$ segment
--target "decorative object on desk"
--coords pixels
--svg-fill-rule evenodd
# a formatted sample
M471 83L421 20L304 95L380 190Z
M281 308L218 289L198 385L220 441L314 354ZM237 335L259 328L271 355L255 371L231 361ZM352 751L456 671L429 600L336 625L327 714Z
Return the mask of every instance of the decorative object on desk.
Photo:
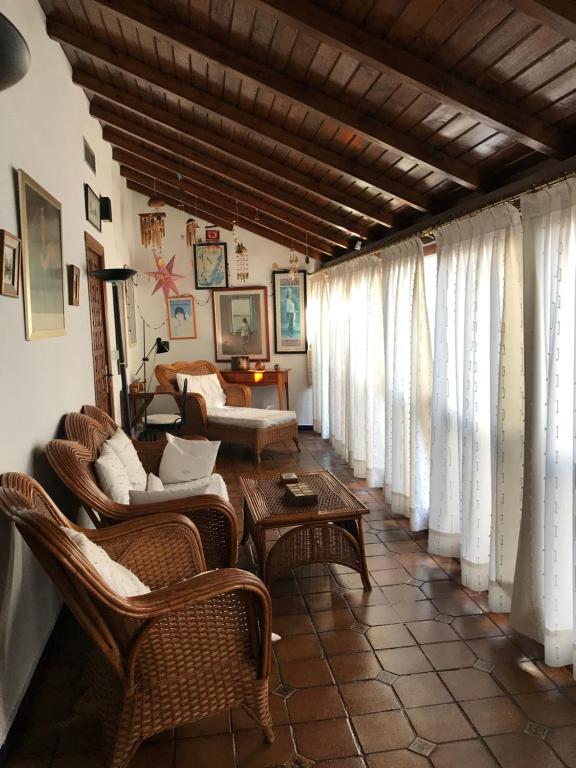
M129 386L129 392L133 394L145 392L146 388L145 382L139 379L135 379Z
M297 474L292 472L282 473L280 476L280 484L285 485L298 482L298 478Z
M67 265L68 300L68 304L72 306L79 306L80 276L80 269L75 265Z
M118 355L118 366L122 384L122 390L121 395L123 415L123 422L129 435L132 434L126 369L127 365L124 352L123 328L120 309L119 285L124 282L136 274L135 270L127 268L113 268L111 269L101 269L93 271L92 275L96 278L104 282L108 282L112 284L114 319L117 351Z
M100 199L99 197L89 185L85 183L84 186L85 212L86 219L96 228L101 232L101 222Z
M15 84L25 76L30 66L31 61L30 50L24 38L15 26L4 15L0 13L0 92Z
M284 271L273 271L274 299L274 319L275 353L305 353L307 349L306 330L306 270L299 270L295 274Z
M248 280L249 276L248 254L248 250L244 244L240 241L236 241L235 249L236 259L236 279L244 283Z
M141 238L141 244L145 247L152 245L156 248L161 249L165 234L165 223L166 213L155 210L150 212L139 214Z
M176 285L176 280L183 279L183 275L173 273L175 258L175 254L166 265L162 256L155 254L154 258L156 265L156 271L145 272L147 276L156 280L156 285L151 295L153 295L161 289L164 295L166 302L172 292L178 296L179 292Z
M193 339L197 338L197 334L195 310L195 301L194 297L190 295L168 298L166 303L169 334L170 339L174 340L179 339Z
M21 255L21 244L20 239L5 230L0 230L0 294L12 297L18 297L20 293Z
M274 366L274 370L277 371L281 370L280 369L280 365L279 364L275 364Z
M20 224L22 239L22 257L25 313L26 325L26 339L33 340L65 335L65 313L63 256L62 249L61 204L22 170L18 170Z
M191 218L186 221L186 238L187 246L191 246L196 244L198 240L197 235L199 229L199 225L195 219Z
M220 241L220 230L207 226L205 229L205 238L207 242L212 243L216 242L216 243Z
M124 283L125 295L125 300L127 323L127 332L128 342L130 346L136 345L137 341L136 318L136 304L134 290L135 285L134 278L130 278Z
M265 364L262 362L259 361L255 363L255 370L262 371L264 371L266 368Z
M227 248L226 243L214 242L215 243L194 244L194 251L195 284L197 289L210 289L228 287L228 271Z
M222 288L213 290L213 309L215 356L216 361L221 362L229 361L233 355L247 355L253 361L270 360L268 322L267 287L252 287Z
M250 360L249 356L245 355L235 355L231 357L231 371L246 371L250 369Z
M286 500L289 504L297 506L313 506L318 504L318 496L309 485L303 482L296 482L286 484Z

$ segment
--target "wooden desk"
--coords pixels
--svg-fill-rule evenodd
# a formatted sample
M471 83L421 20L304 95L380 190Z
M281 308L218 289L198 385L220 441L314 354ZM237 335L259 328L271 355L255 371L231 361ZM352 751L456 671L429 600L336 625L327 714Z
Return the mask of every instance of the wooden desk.
M273 370L275 369L260 371L253 369L245 371L233 371L229 369L220 371L224 379L229 383L242 384L251 387L276 386L278 394L278 406L280 410L285 410L289 409L289 398L288 377L289 369Z
M174 395L174 391L169 388L163 388L159 386L153 390L148 392L129 392L128 395L130 407L131 427L134 428L140 421L146 409L149 405L156 395L163 394Z

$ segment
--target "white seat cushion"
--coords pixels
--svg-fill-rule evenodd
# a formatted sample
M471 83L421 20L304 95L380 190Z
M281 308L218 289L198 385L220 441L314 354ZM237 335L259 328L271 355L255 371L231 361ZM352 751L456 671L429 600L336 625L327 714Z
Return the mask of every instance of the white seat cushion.
M171 426L179 422L181 418L180 414L153 413L151 414L147 414L146 420L149 426Z
M229 406L211 408L207 409L208 419L210 423L224 426L257 429L263 429L293 423L297 421L296 412L290 411Z
M118 429L114 435L107 440L105 444L115 452L126 469L132 488L139 490L145 490L147 481L147 474L143 466L136 450L130 438L125 434L123 430Z
M129 493L133 488L127 470L116 452L109 446L108 441L103 444L99 457L94 464L94 469L101 489L110 499L119 504L129 504Z
M183 482L209 477L212 472L220 445L220 441L188 440L168 434L159 469L159 477L164 484Z
M130 492L130 504L150 504L162 501L168 501L176 499L207 494L219 496L229 502L229 498L225 482L219 474L213 474L209 477L206 477L191 481L169 484L165 485L163 490L153 491L136 491L134 490Z
M177 373L177 382L179 391L183 392L185 380L187 383L187 392L194 392L202 395L205 399L207 408L224 406L226 402L226 397L217 374L199 375L190 375Z
M145 594L151 591L133 572L121 564L110 558L106 551L101 547L88 539L84 533L64 527L62 529L99 574L104 582L115 592L122 597L128 597Z

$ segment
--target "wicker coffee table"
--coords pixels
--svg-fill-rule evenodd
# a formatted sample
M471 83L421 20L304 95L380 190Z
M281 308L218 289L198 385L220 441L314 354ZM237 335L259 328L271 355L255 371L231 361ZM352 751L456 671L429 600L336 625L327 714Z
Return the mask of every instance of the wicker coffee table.
M298 473L298 479L311 487L318 497L318 505L301 507L288 504L285 499L286 489L280 482L280 475L276 474L270 476L256 475L239 477L244 497L245 541L250 534L257 549L262 579L268 586L277 578L297 567L314 563L336 563L347 566L360 573L365 590L371 589L366 562L361 517L369 511L352 492L328 471ZM268 548L266 535L269 529L289 528Z

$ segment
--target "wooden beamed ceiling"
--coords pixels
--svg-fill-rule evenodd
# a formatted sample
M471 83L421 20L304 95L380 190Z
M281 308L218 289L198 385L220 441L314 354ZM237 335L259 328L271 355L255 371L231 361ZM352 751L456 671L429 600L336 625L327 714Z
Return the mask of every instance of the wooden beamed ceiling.
M129 187L148 191L157 188L177 207L231 227L231 222L321 260L348 251L359 237L369 242L417 223L418 219L482 195L551 158L561 161L576 154L576 145L569 140L576 121L576 4L568 0L459 0L457 9L449 0L315 0L169 0L40 0L47 14L47 33L62 44L72 66L73 80L89 94L91 114L100 120Z

